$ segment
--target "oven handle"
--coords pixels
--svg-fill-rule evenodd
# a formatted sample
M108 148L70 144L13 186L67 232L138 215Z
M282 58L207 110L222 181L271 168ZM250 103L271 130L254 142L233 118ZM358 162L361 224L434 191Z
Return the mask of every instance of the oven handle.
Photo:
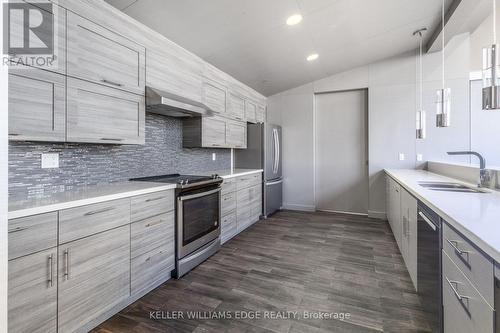
M216 193L221 191L221 190L220 186L219 188L209 191L195 194L183 196L179 196L178 200L181 201L193 199L202 197Z

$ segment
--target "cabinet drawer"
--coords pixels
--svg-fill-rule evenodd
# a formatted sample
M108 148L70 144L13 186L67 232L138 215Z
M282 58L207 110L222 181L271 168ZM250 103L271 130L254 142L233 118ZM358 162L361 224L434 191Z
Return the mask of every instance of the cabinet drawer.
M250 187L254 185L256 185L262 182L262 178L261 173L256 173L254 174L247 175L245 176L237 177L237 190Z
M114 228L130 223L130 199L126 198L102 203L64 210L59 212L59 244L65 243Z
M67 78L67 142L79 142L109 144L144 144L145 118L145 106L144 95L138 95L77 79Z
M131 264L131 291L132 295L145 291L156 286L170 278L171 271L174 267L174 246L173 242L166 244L132 259Z
M168 244L174 244L174 212L159 215L137 222L131 224L131 257L134 258L142 255L158 247Z
M174 193L174 190L164 191L133 197L131 199L131 221L134 222L161 214L166 213L174 209Z
M62 75L34 68L30 69L9 70L9 91L8 95L9 117L9 140L15 140L50 141L65 142L66 106L66 98L65 77Z
M50 213L9 220L8 225L8 256L9 260L57 246L57 212Z
M491 306L494 304L494 264L492 260L486 256L476 247L448 225L444 222L443 227L443 249L453 261L467 277Z
M228 193L221 196L221 216L224 216L233 211L236 209L236 193L232 192L233 193Z
M472 332L483 333L489 333L493 332L494 316L494 311L484 300L446 253L443 251L443 311L444 333L467 333Z
M222 220L221 227L221 242L224 243L236 235L237 231L236 212L234 211L221 218L223 219Z
M221 187L221 193L222 195L236 191L236 178L227 178L229 179L224 179L222 184Z
M145 87L145 48L121 36L69 11L67 17L67 75L76 77L112 87L143 95Z

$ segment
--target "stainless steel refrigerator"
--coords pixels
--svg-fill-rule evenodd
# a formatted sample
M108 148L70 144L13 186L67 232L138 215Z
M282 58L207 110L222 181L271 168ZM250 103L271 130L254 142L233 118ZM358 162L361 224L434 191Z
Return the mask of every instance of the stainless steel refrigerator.
M234 157L234 164L235 168L258 168L264 170L263 197L263 215L267 217L282 208L282 188L283 184L282 171L282 131L281 126L269 124L248 124L247 150L235 150Z

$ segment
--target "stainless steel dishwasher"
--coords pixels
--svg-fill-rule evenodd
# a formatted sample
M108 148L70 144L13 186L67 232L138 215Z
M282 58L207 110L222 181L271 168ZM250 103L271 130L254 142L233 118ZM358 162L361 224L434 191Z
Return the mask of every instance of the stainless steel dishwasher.
M441 225L441 220L438 215L419 201L417 212L417 277L418 294L421 304L426 314L432 332L442 332L442 289L441 252L442 248Z
M495 313L495 331L496 333L500 333L500 271L499 273L495 279L495 298L494 303L496 315ZM497 269L499 269L498 267L497 265Z

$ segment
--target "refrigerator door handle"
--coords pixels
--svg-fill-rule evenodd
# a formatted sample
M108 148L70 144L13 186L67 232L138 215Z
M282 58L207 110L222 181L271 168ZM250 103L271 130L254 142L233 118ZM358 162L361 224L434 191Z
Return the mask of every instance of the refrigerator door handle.
M275 127L273 130L274 148L274 158L273 169L273 173L276 174L278 170L277 171L278 161L278 140L277 131Z
M269 186L275 185L283 183L283 179L280 180L271 182L268 182L264 185Z
M276 173L278 173L280 165L281 155L280 138L278 130L276 130L276 134L277 140L276 138L277 146L277 156L276 169Z

